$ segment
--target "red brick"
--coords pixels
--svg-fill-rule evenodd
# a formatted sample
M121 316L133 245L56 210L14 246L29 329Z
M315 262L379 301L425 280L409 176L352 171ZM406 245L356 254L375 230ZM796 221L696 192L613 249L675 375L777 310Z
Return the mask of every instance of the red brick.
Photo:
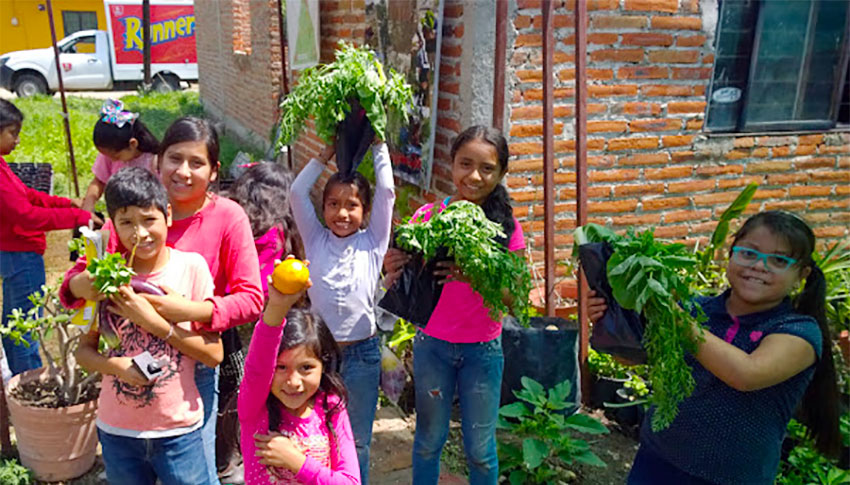
M653 97L654 96L692 96L692 87L687 85L646 85L640 87L641 95Z
M587 121L587 133L606 132L613 132L620 133L625 132L628 125L623 121Z
M619 200L617 201L595 202L590 202L588 205L588 209L590 213L605 213L628 212L634 211L637 207L637 200Z
M630 226L655 225L660 223L662 214L645 214L641 215L636 215L616 216L612 218L612 224L615 226Z
M511 120L536 119L543 119L543 106L519 106L511 110ZM574 109L571 105L553 106L553 114L555 118L568 117L573 116Z
M666 164L669 160L668 153L652 153L638 154L627 156L620 156L617 163L622 166L653 165Z
M706 194L702 194L694 195L693 198L694 203L698 206L714 206L714 205L732 202L738 195L739 191L728 191L726 192L718 192Z
M678 0L625 0L625 10L640 11L657 11L671 13L675 13L678 9Z
M618 35L614 33L591 33L587 35L587 41L589 44L610 45L615 44L618 40Z
M515 137L520 137L543 136L543 124L531 125L520 125L514 124L510 130L510 136ZM553 134L561 134L563 130L563 123L553 123Z
M787 191L784 189L765 189L759 188L753 196L753 200L778 199L783 199L787 197Z
M850 144L845 145L835 145L837 146L820 145L818 148L818 154L841 154L850 153Z
M673 79L678 80L696 80L709 79L711 74L711 68L700 67L698 68L691 68L677 67L673 69Z
M555 214L566 212L576 213L576 202L571 203L563 203L555 204ZM542 204L540 205L536 205L532 207L532 217L538 217L544 215L545 208ZM566 229L575 229L575 223L573 219L573 226Z
M689 210L671 211L664 213L664 220L665 224L687 221L694 221L711 217L711 212L706 210L701 210L697 211Z
M702 22L700 17L667 16L653 16L651 19L651 29L670 30L702 30Z
M601 49L589 52L591 62L609 61L614 62L639 62L643 60L644 52L642 49Z
M765 159L769 158L770 154L770 149L767 147L759 147L754 149L751 153L751 158L761 159Z
M705 165L698 167L696 173L700 176L715 177L719 175L738 174L742 174L744 170L742 165L730 165L712 166Z
M520 30L526 28L531 27L533 19L530 15L518 15L514 20L514 25L516 29Z
M687 166L672 166L658 169L645 169L645 178L649 180L658 180L680 178L691 176L693 172L693 167Z
M439 88L440 92L444 93L459 94L459 90L460 86L459 83L446 81L445 78L439 81Z
M649 211L662 210L666 210L685 207L690 205L690 197L667 197L669 198L643 200L642 205L643 209Z
M789 174L781 174L767 175L767 185L786 185L805 182L810 179L808 173L791 173Z
M794 162L794 169L805 169L824 168L835 167L835 159L827 157L820 157L804 160L799 160Z
M670 182L667 189L668 193L689 193L715 189L715 180L692 180L694 181L680 182Z
M516 173L530 171L541 171L543 168L543 160L539 158L532 159L518 160L509 162L509 172Z
M771 151L772 157L776 158L789 157L791 150L789 146L782 146L780 147L773 147Z
M846 200L830 200L819 199L815 200L812 200L809 207L811 210L824 209L845 209L850 207L850 203Z
M661 112L661 105L658 103L636 102L627 102L625 103L621 103L613 107L613 112L618 113L634 115L659 115Z
M759 173L782 172L790 171L792 167L792 163L789 161L765 161L761 162L750 162L747 166L747 173Z
M457 58L461 57L462 53L462 44L457 44L453 45L451 44L443 43L441 47L441 55L444 57Z
M519 70L515 71L516 74L520 82L542 82L543 78L543 71L539 69L535 69L533 70Z
M665 225L661 226L655 228L654 233L655 238L682 238L688 235L688 227L685 225L666 225L666 220L667 214L663 214L665 215Z
M691 119L686 122L686 129L689 130L701 130L703 126L703 120L701 119Z
M647 17L643 16L627 16L613 15L609 16L597 15L599 16L594 15L592 21L593 29L636 29L645 28L647 25Z
M527 177L507 176L509 177L505 177L505 182L508 187L512 189L524 187L529 185L529 178Z
M667 105L667 110L669 114L676 113L700 113L704 112L706 103L703 101L691 101L687 102L669 102Z
M663 194L665 189L663 184L650 184L643 183L636 185L620 185L614 186L614 197L622 197L640 194Z
M590 198L604 198L610 196L612 187L609 185L593 185L587 188L587 196ZM573 199L577 197L577 193L575 187L562 189L559 193L559 199L564 200Z
M542 47L542 36L538 33L534 33L532 34L523 34L517 35L514 41L514 47Z
M617 77L621 79L665 79L669 77L669 68L658 66L628 66L626 67L622 67L617 70Z
M608 149L612 151L625 150L630 150L653 149L657 148L660 140L656 137L645 137L643 138L616 138L608 141Z
M670 46L673 42L673 36L669 34L655 33L628 33L626 34L622 34L621 41L622 45L647 46Z
M823 134L814 134L812 135L799 135L798 140L799 144L811 144L816 145L822 143L824 136Z
M541 9L542 0L517 0L517 6L519 10L526 9Z
M799 156L811 155L815 153L817 149L816 145L798 145L794 152L794 155Z
M679 50L666 49L662 50L653 50L648 53L649 62L654 63L665 63L688 64L696 62L699 58L700 54L698 50Z
M570 98L574 97L575 93L574 88L556 88L553 93L553 97L557 99L566 98ZM526 100L530 100L539 101L543 99L543 93L542 89L535 89L537 88L524 91L523 95Z
M733 146L736 147L747 148L751 148L755 146L755 137L738 137L733 140Z
M538 154L542 153L542 143L536 142L521 142L517 143L511 143L509 146L510 154L514 156L523 155Z
M614 78L614 74L612 69L587 69L587 73L588 79L595 80L610 80Z
M718 179L718 189L734 188L743 187L751 183L763 184L764 180L764 177L759 175L760 176L747 175L749 176L738 176L734 178L728 179Z
M628 122L630 131L635 132L658 131L669 131L680 130L682 127L682 120L678 119L653 119L649 120L636 120Z
M462 129L460 123L456 120L450 118L440 117L438 120L438 126L442 127L455 132L459 134Z
M572 184L576 182L576 173L573 171L569 172L557 172L553 174L553 182L557 185L568 184L568 183ZM536 174L531 177L531 184L538 186L542 186L544 182L543 179L543 174Z
M789 187L789 195L793 197L812 196L828 196L833 191L831 186L805 186L793 186Z
M835 187L836 195L843 196L845 196L850 195L850 185L840 185L842 186L837 186Z
M676 40L676 45L684 47L699 47L703 46L706 42L706 36L699 34L697 35L679 35Z
M526 202L538 200L543 200L543 192L542 188L537 190L527 191L512 191L510 195L513 200L517 202Z
M830 238L844 237L847 231L845 227L839 226L832 226L828 227L819 227L813 228L813 231L818 238L823 238L832 237Z
M665 147L674 147L687 146L693 144L693 135L669 135L662 137L662 145Z
M603 10L616 10L619 6L619 0L587 0L587 7L588 11ZM567 9L572 10L572 4L568 2L567 5Z
M835 170L833 171L824 171L812 172L810 175L813 180L822 181L839 181L845 183L850 182L850 171L846 170Z
M591 97L623 96L633 96L637 95L637 85L588 85L588 92Z
M632 181L637 179L640 174L640 170L636 169L618 169L616 170L594 171L588 172L588 180L591 182L609 182Z

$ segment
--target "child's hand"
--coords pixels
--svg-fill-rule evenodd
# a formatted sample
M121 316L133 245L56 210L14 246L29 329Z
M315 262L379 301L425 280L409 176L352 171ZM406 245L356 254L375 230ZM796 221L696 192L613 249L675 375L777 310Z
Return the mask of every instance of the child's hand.
M467 283L469 283L469 279L465 276L459 267L452 261L438 261L436 264L437 269L433 273L438 279L438 284L444 284L450 281L457 281Z
M118 370L114 377L128 384L136 386L144 386L150 384L150 383L134 364L132 358L128 357L116 357L112 359L118 368Z
M397 248L389 248L384 258L383 265L385 276L383 281L385 288L391 288L401 274L404 267L410 260L412 256L409 254Z
M258 433L254 435L256 452L254 454L260 458L259 462L264 465L288 469L294 473L298 473L306 460L305 455L295 447L290 438L276 432L268 434L262 434Z
M137 293L128 285L124 285L119 288L117 293L109 297L113 307L109 309L114 313L129 320L152 334L156 336L166 335L170 330L164 326L170 324L163 319L151 303L141 295Z
M293 305L299 301L307 290L312 286L312 281L308 278L307 283L301 291L293 294L283 294L272 285L271 276L269 276L268 286L269 296L263 315L263 321L270 326L278 326L282 324L286 315ZM309 260L303 260L304 265L309 267ZM278 260L274 260L274 267L281 262ZM292 259L295 257L290 255L285 259Z
M69 287L73 295L78 298L96 302L104 300L106 296L99 292L94 285L95 278L88 270L84 270L73 277L69 283Z
M187 310L191 305L192 302L181 295L181 294L166 286L160 285L165 295L163 296L148 294L141 294L140 296L152 305L158 314L170 322L181 322L193 320L192 315L187 314Z
M335 138L331 144L325 146L319 156L318 160L324 164L327 164L330 160L330 159L334 157L336 151L335 150L336 141Z
M607 309L606 300L602 297L596 297L596 291L590 290L588 297L588 316L591 322L595 324L604 314Z

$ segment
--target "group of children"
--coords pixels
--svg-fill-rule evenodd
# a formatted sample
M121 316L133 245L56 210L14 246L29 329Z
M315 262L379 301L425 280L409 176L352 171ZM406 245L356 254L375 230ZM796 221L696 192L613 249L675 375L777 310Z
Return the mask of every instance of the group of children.
M378 395L381 358L375 318L375 292L378 284L392 285L410 256L389 247L394 196L392 169L386 144L378 140L373 147L375 188L361 174L331 176L323 189L319 215L308 197L335 150L329 145L294 178L276 164L262 163L250 168L224 198L211 189L219 174L219 143L211 123L192 117L175 120L160 142L120 103L108 102L93 132L99 154L84 201L47 196L25 188L0 157L3 223L0 232L0 270L4 279L3 318L43 282L44 231L102 222L90 212L103 192L109 217L104 228L112 233L107 250L125 253L139 280L163 290L161 295L138 293L128 285L104 302L122 321L117 329L122 345L100 354L97 329L84 336L77 355L81 366L103 374L97 424L108 481L118 484L217 484L216 415L236 404L246 483L368 483L369 451ZM645 428L629 483L772 483L785 426L804 395L812 429L826 450L835 444L834 399L834 379L828 334L823 317L823 276L811 258L815 238L805 222L788 213L770 212L752 217L735 236L728 271L730 289L718 297L701 300L710 331L692 358L697 387L670 428L657 434ZM413 456L413 483L437 484L455 393L459 399L463 436L471 484L497 484L500 476L495 435L503 367L500 321L494 320L457 266L443 262L436 272L445 285L432 317L414 338L415 433ZM508 142L498 130L476 125L459 134L450 150L454 195L420 208L411 220L425 220L459 199L479 204L489 219L501 224L507 237L499 242L509 251L524 251L524 237L502 182L508 168ZM293 295L280 293L267 282L276 260L294 256L310 263L311 280L304 291ZM63 304L74 309L86 300L103 301L81 259L66 275L59 294ZM13 151L24 116L9 102L0 100L0 156ZM39 366L37 346L16 347L3 342L14 373ZM234 327L256 321L244 367L228 360L242 349ZM163 373L149 381L132 360L144 350L163 364ZM591 299L591 316L604 314L604 300ZM805 278L806 287L793 304L789 298L796 284Z

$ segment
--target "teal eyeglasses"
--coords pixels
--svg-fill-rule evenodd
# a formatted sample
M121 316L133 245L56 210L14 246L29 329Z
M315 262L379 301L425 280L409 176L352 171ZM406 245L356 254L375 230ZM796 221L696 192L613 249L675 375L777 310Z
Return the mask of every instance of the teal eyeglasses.
M799 260L782 255L763 253L755 249L744 247L736 246L732 248L732 259L738 264L748 267L752 267L760 261L762 261L766 270L773 273L782 273L786 271Z

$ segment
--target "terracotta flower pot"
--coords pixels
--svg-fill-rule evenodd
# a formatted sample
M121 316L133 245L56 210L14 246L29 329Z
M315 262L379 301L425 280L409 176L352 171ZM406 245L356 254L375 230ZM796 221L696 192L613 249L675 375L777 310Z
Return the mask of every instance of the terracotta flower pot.
M20 383L42 379L47 369L43 368L24 372L9 380L7 398L11 421L14 427L21 463L32 471L37 479L50 482L67 480L81 476L93 466L96 456L97 438L95 422L97 407L97 399L85 403L63 408L41 408L27 406L11 396L12 392Z
M562 298L575 300L578 296L577 284L575 280L565 280L555 284L555 291ZM545 288L541 286L532 289L529 296L532 306L541 314L545 314ZM571 315L576 314L579 307L575 304L568 304L563 306L556 306L555 316L566 319Z

